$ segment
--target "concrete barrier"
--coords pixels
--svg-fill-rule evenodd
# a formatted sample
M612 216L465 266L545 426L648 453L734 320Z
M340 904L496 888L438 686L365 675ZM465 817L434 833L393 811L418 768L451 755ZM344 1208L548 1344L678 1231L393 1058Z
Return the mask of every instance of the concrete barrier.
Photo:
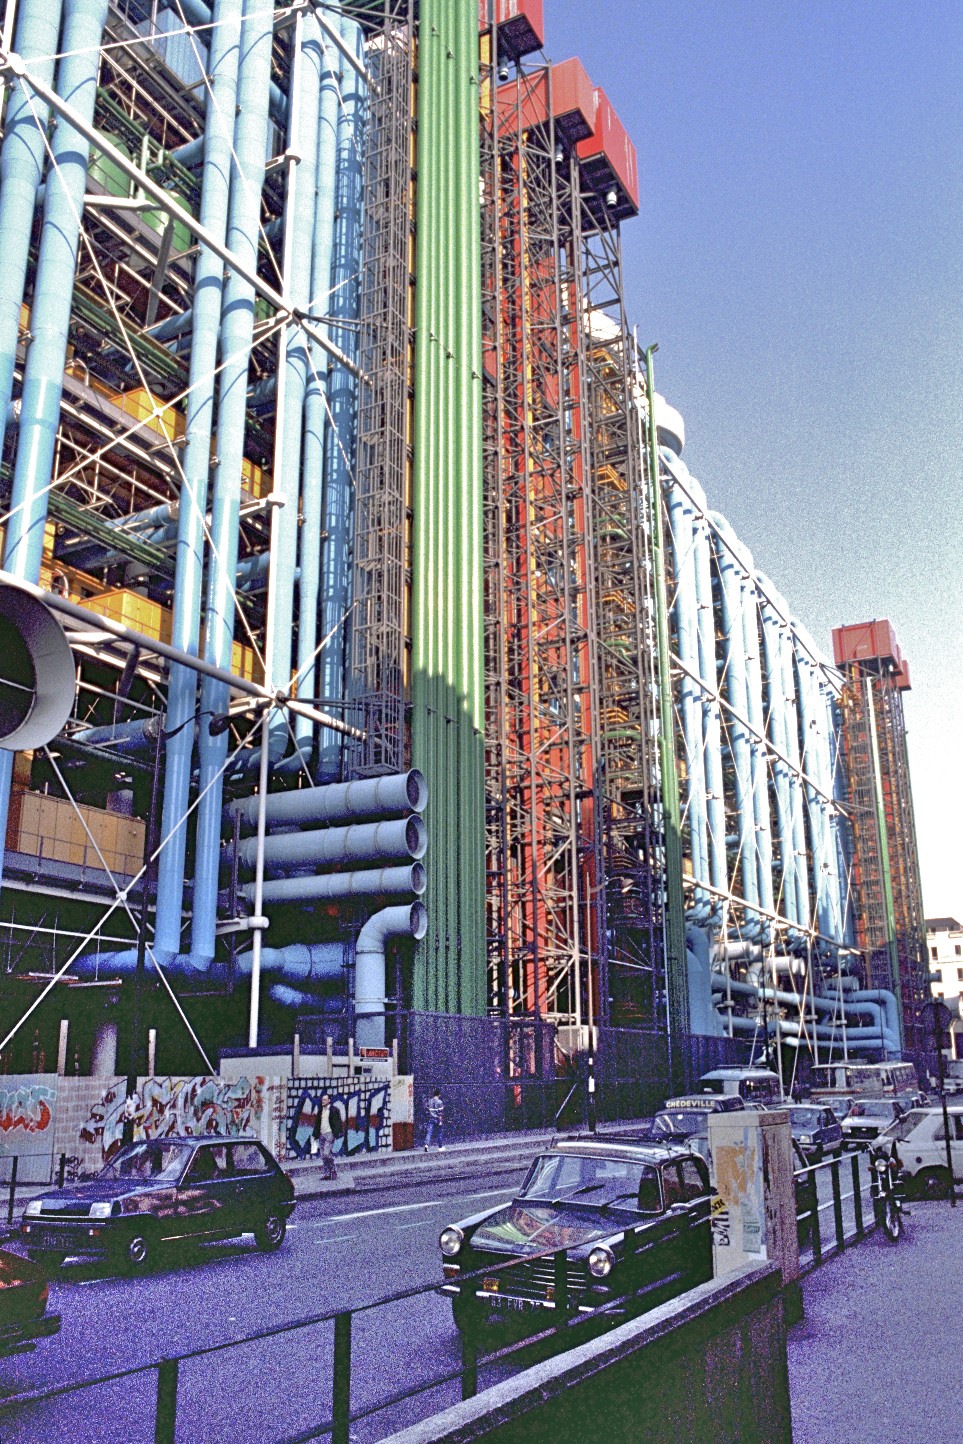
M596 1440L675 1444L711 1440L718 1444L792 1444L785 1327L779 1270L770 1264L735 1271L582 1345L561 1354L389 1438L382 1444L467 1444L484 1438L488 1444L587 1444Z

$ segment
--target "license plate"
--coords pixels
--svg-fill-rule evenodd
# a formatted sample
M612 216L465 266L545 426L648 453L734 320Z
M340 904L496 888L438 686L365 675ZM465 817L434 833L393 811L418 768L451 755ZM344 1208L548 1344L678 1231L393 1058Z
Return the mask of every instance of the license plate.
M502 1311L528 1312L539 1307L536 1302L524 1299L500 1296L495 1295L488 1300L489 1304Z

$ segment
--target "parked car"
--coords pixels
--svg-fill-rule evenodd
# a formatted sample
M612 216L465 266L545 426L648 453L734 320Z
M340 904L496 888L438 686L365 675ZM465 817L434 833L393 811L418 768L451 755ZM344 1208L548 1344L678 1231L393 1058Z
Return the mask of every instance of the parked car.
M655 1114L651 1132L654 1139L669 1138L677 1141L707 1131L709 1113L740 1111L745 1109L744 1099L737 1095L713 1095L699 1094L667 1099L661 1110Z
M902 1115L903 1110L895 1098L857 1098L842 1123L844 1147L853 1148L865 1146L876 1139L882 1131Z
M46 1271L42 1266L8 1250L0 1249L0 1356L29 1351L34 1348L38 1339L55 1335L61 1329L60 1315L48 1312L49 1283Z
M819 1162L827 1154L838 1156L843 1152L843 1129L830 1107L818 1105L803 1104L789 1106L788 1111L792 1135L810 1162Z
M20 1233L29 1256L55 1266L69 1256L97 1255L134 1270L144 1270L162 1244L175 1239L211 1241L253 1232L257 1246L265 1252L280 1248L294 1203L294 1186L265 1147L255 1139L172 1137L134 1143L121 1151L92 1181L72 1184L37 1197L26 1205Z
M827 1107L832 1111L838 1122L842 1123L851 1110L853 1104L856 1100L853 1094L832 1095L824 1092L818 1099L814 1097L811 1101Z
M880 1135L880 1143L895 1142L907 1191L920 1198L935 1199L946 1197L949 1191L949 1170L947 1166L946 1135L941 1106L913 1109L890 1124ZM954 1179L963 1183L963 1107L955 1103L947 1109L950 1132L950 1145Z
M627 1303L662 1289L678 1292L712 1277L709 1173L703 1161L686 1149L612 1136L565 1138L535 1160L520 1191L508 1205L489 1209L444 1228L439 1238L445 1279L441 1291L451 1296L455 1324L470 1333L494 1318L520 1317L538 1327L550 1323L555 1306L555 1250L566 1249L568 1302L572 1312L586 1312L612 1301ZM514 1261L518 1264L459 1283L459 1276Z
M782 1088L778 1075L767 1068L751 1068L726 1065L709 1071L698 1080L696 1091L703 1094L734 1095L742 1097L747 1107L778 1106L782 1103Z

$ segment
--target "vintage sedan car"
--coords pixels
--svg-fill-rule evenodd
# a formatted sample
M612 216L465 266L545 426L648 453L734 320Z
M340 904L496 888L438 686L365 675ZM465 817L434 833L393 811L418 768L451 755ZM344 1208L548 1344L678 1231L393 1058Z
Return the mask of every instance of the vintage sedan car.
M866 1147L878 1137L880 1133L902 1115L903 1110L894 1097L884 1098L856 1098L849 1113L842 1123L844 1147L853 1148Z
M273 1251L281 1246L294 1202L294 1185L262 1144L254 1139L171 1137L134 1143L124 1149L91 1181L72 1184L29 1201L23 1216L20 1236L29 1256L56 1267L65 1257L96 1255L133 1270L144 1270L162 1244L175 1239L214 1241L252 1232L261 1251Z
M791 1134L811 1162L820 1162L825 1155L839 1156L843 1150L843 1128L830 1107L814 1104L791 1105L788 1110Z
M0 1249L0 1356L29 1351L34 1348L37 1340L57 1334L61 1325L60 1315L48 1312L49 1283L45 1268L8 1250Z
M710 1185L706 1164L686 1148L610 1135L561 1138L550 1151L536 1158L520 1191L508 1205L490 1209L444 1228L439 1238L445 1281L441 1290L451 1296L455 1324L462 1332L472 1332L493 1319L519 1318L537 1328L551 1325L557 1301L555 1253L565 1249L568 1308L573 1315L613 1303L623 1308L657 1291L678 1292L711 1278Z

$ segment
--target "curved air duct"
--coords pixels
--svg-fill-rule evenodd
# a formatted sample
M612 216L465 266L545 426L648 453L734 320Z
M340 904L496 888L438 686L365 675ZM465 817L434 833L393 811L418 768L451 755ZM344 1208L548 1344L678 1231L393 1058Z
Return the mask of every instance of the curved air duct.
M847 1045L857 1040L868 1046L899 1054L901 1047L895 996L882 989L851 994L844 1001L819 995L802 1000L795 993L726 978L717 972L710 977L712 993L727 993L748 998L758 1005L764 998L767 1003L798 1009L803 1005L806 1011L844 1017ZM833 1029L817 1024L816 1037L834 1036L842 1041L842 1027ZM867 1016L873 1017L873 1026L868 1028L850 1026L848 1019ZM780 1021L780 1031L793 1032L799 1030L801 1024ZM752 1020L732 1018L734 1026L741 1022L755 1026Z
M416 768L403 773L327 786L273 794L266 799L265 815L267 827L337 822L411 812L422 813L427 803L427 785L423 774ZM256 827L259 806L257 796L231 804L226 810L230 817L238 816L243 826Z
M268 867L302 868L308 865L354 864L408 857L419 860L427 851L427 829L421 817L412 816L404 819L289 833L267 837L264 842L264 860ZM258 847L257 838L252 838L238 844L238 862L254 868ZM227 857L231 857L232 849L227 849Z

